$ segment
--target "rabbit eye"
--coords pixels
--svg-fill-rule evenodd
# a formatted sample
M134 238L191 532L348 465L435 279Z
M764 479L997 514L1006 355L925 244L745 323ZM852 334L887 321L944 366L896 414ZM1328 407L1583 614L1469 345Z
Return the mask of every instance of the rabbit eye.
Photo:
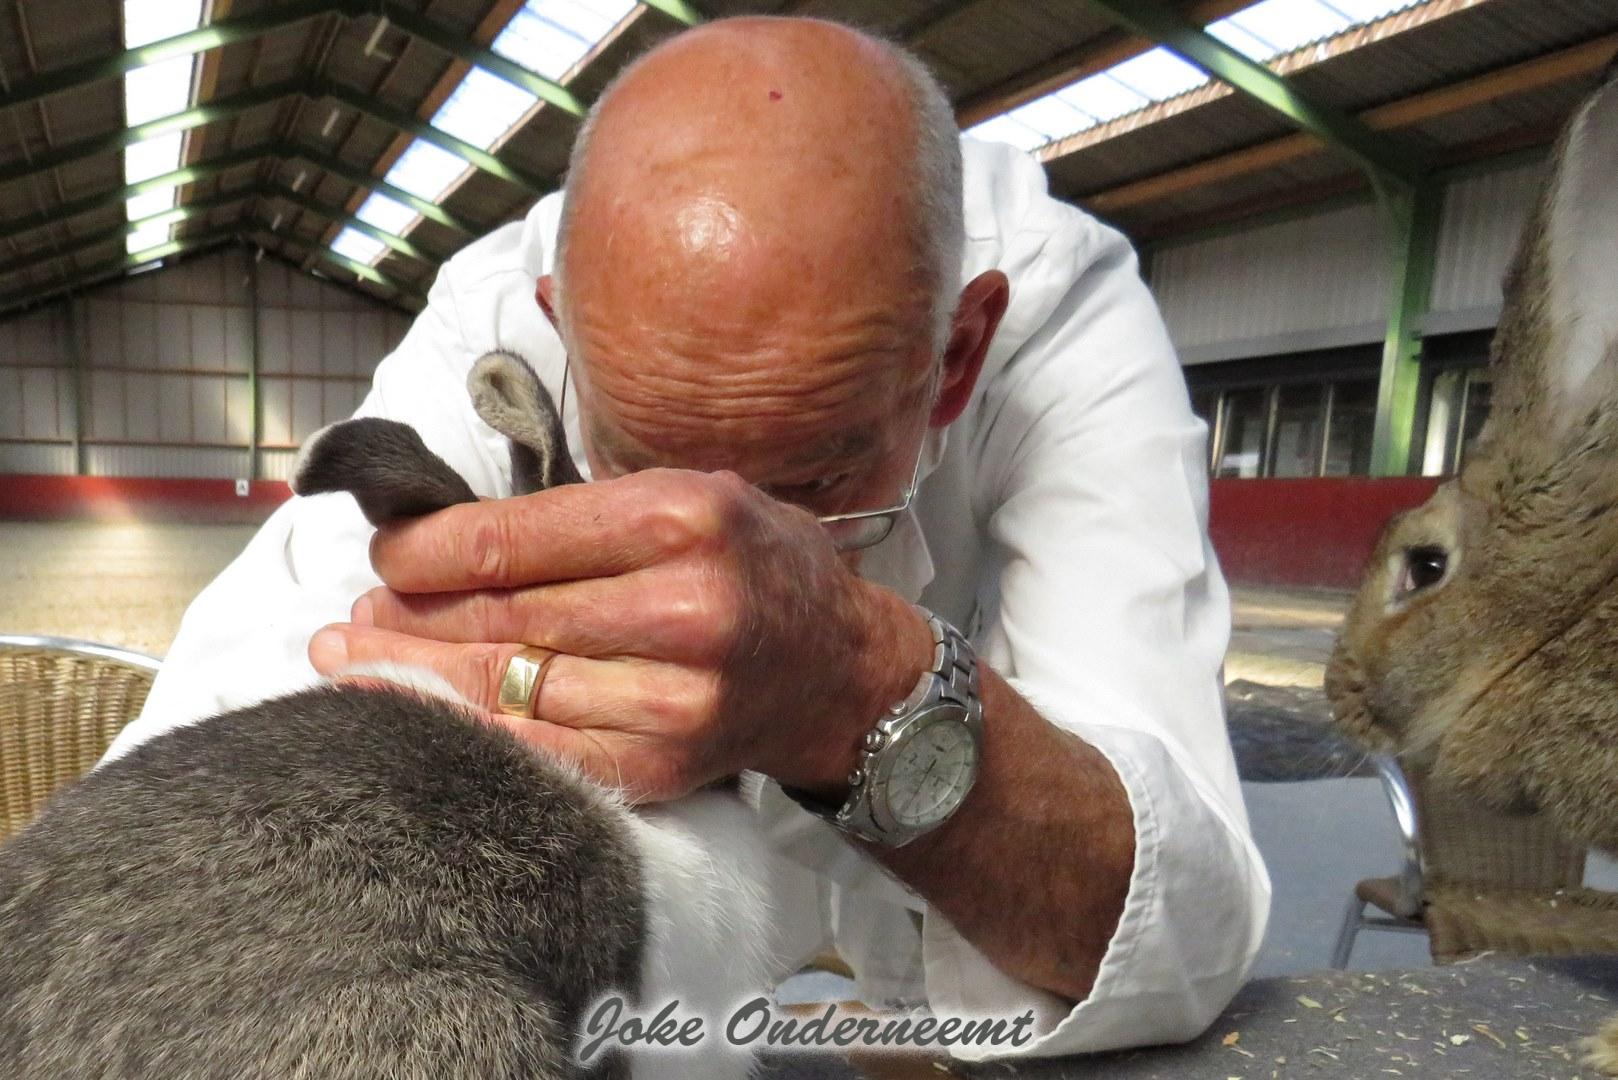
M1402 597L1429 588L1443 580L1448 564L1448 554L1443 549L1435 547L1419 547L1406 550L1404 566L1397 594Z

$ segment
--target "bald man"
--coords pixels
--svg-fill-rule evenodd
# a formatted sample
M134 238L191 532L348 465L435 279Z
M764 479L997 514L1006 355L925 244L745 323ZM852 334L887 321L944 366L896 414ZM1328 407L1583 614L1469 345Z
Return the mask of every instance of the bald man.
M925 1000L942 1015L1036 1015L1030 1041L994 1053L1058 1054L1188 1038L1206 1027L1241 983L1263 933L1269 884L1251 840L1222 719L1220 665L1228 631L1227 596L1205 534L1204 438L1157 314L1121 237L1047 194L1038 165L1006 147L959 141L945 97L914 59L831 23L743 18L687 32L653 51L613 84L580 132L566 190L454 257L359 412L406 420L484 496L511 494L504 446L472 413L463 386L470 363L495 346L523 354L556 397L593 484L453 509L373 536L345 495L292 500L192 607L144 715L112 753L165 728L368 662L387 659L431 668L541 751L566 758L642 803L671 802L731 774L765 778L704 838L741 893L763 890L772 904L772 975L835 945L870 1001ZM514 675L538 685L502 707L502 682Z

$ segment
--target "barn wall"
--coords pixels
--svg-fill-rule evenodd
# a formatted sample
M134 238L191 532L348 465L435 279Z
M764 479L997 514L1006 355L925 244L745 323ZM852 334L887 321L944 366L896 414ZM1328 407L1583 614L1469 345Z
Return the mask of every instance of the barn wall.
M0 473L141 477L282 479L295 447L315 429L351 414L368 390L372 371L408 329L409 317L269 259L253 264L248 250L238 248L137 276L71 301L0 323ZM249 451L254 433L249 379L256 344L259 365L259 460L255 471ZM256 272L257 310L252 290Z
M1381 341L1385 331L1390 263L1385 228L1377 205L1367 200L1209 237L1161 246L1152 253L1149 281L1185 365L1305 352ZM1428 334L1491 328L1498 319L1501 281L1543 179L1543 162L1532 161L1451 179L1443 196L1430 311L1421 324Z

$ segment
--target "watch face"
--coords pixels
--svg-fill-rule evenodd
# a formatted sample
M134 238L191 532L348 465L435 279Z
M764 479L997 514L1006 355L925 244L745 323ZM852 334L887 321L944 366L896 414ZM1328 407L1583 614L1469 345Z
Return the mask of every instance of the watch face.
M886 802L895 820L902 826L915 828L932 825L953 811L970 788L978 763L977 743L966 725L957 719L950 717L929 724L917 731L899 750L890 775Z

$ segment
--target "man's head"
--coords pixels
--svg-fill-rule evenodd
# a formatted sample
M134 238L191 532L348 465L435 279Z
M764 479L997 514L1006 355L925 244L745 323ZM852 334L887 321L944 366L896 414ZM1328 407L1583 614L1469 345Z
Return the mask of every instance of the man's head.
M883 506L907 480L925 423L948 424L963 408L1006 300L1005 278L993 272L960 289L962 232L959 147L948 102L921 64L892 47L843 27L813 20L750 18L724 21L688 32L648 54L610 86L581 132L570 172L556 282L541 280L539 297L563 334L581 396L587 449L598 476L658 465L733 470L774 493L821 514Z

